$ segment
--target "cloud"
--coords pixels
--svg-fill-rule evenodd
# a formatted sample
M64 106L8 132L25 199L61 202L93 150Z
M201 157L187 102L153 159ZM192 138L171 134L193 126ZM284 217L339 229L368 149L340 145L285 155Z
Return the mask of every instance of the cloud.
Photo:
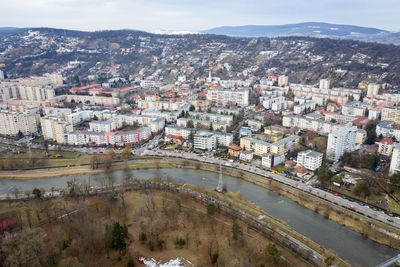
M400 8L400 1L392 0L370 1L360 0L308 0L304 1L292 0L283 0L277 1L263 0L201 0L79 0L15 0L2 2L0 12L0 26L9 26L26 27L43 26L84 30L121 29L127 28L152 31L160 29L175 30L200 30L225 25L246 25L250 24L269 25L284 24L311 21L315 21L366 26L394 30L400 30L400 23L397 12Z

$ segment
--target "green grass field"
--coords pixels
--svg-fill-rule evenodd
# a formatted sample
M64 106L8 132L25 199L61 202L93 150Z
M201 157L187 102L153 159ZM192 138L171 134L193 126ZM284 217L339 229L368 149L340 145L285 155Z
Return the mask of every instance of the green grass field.
M53 151L49 151L49 157L45 157L45 151L41 150L32 150L33 167L39 167L43 168L52 167L78 166L83 165L91 163L90 162L91 155L72 152ZM12 152L4 153L0 158L6 161L8 160L18 162L19 166L23 166L25 169L25 166L29 167L29 164L28 164L30 156L28 149L20 149L21 154L16 154ZM56 158L56 154L63 155L59 158Z

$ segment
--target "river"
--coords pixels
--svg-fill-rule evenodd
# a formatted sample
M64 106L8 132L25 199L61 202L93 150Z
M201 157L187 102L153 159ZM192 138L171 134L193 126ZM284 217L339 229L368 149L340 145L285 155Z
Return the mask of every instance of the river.
M247 199L255 203L271 215L283 220L287 222L290 227L324 247L333 250L342 258L356 266L374 266L400 253L400 251L396 250L384 245L381 245L365 237L360 234L324 217L313 211L304 207L288 198L280 195L272 191L241 179L226 175L224 175L224 181L227 185L228 190L234 192L240 191L241 195ZM130 172L135 178L146 179L152 179L157 172L161 172L164 177L170 177L173 181L192 184L207 187L215 187L218 181L218 174L213 172L190 169L171 168L158 170L157 169L135 170ZM53 178L22 180L5 179L0 180L0 193L12 192L13 188L18 188L19 191L30 191L35 187L48 190L52 188L64 188L67 182L72 177L59 177ZM92 175L90 180L92 185L100 185L105 182L107 183L111 178L117 184L125 174L124 171L113 171L115 172ZM81 181L88 181L88 175L74 176Z

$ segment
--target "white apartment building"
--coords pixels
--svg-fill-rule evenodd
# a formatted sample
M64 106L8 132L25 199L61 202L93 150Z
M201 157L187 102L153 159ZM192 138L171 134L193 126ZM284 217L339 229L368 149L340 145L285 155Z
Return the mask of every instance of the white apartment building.
M357 127L353 126L345 126L340 129L333 132L328 135L327 158L331 160L337 160L346 152L351 152L355 150L356 143Z
M89 131L98 132L111 132L117 129L117 121L114 119L110 119L112 120L100 121L91 121L89 124Z
M65 143L68 141L67 136L67 134L73 131L73 125L70 123L56 116L47 116L45 117L41 117L41 123L42 133L44 137L45 140L51 140L55 141L60 144Z
M343 115L352 116L365 116L367 109L364 105L363 107L362 104L360 101L351 101L353 102L349 102L342 106L342 113Z
M267 153L262 155L262 161L261 163L263 167L268 168L272 168L284 162L285 161L285 157L286 156L277 154L271 153Z
M266 110L272 109L272 105L275 103L285 102L285 98L282 96L277 96L271 95L273 96L266 96L260 97L260 101Z
M165 135L168 135L179 136L185 139L188 139L191 133L195 133L196 131L196 129L190 128L181 127L177 126L166 126L165 129Z
M316 103L317 105L321 106L325 106L326 102L326 101L325 97L316 95L314 96L312 96L312 101Z
M327 121L323 121L318 119L311 119L296 115L285 115L287 116L283 116L282 122L282 126L292 128L296 127L297 128L304 130L308 130L317 132L322 135L326 135L343 127L343 125L338 124Z
M368 117L369 120L376 120L381 118L381 113L384 108L393 106L396 103L392 101L393 102L387 102L380 105L376 107L369 110Z
M297 105L294 106L294 114L302 114L304 112L310 112L315 110L316 108L316 103L312 101L311 102L307 102Z
M114 133L97 132L85 131L78 131L72 132L67 134L67 140L69 145L94 145L98 146L113 145L122 146L128 144L134 144L143 142L148 140L151 136L151 132L149 127L142 127L136 130Z
M17 80L10 81L6 81L0 82L0 97L2 100L15 99L27 100L36 101L43 101L54 98L55 96L54 88L49 85L35 85L25 84Z
M83 110L84 111L80 111L70 114L66 115L66 120L73 125L76 125L86 121L90 121L93 116L93 111Z
M307 102L310 102L311 100L305 96L303 95L298 95L300 96L295 96L294 99L294 103L297 104L303 104Z
M210 100L213 104L218 106L237 105L241 107L247 107L249 103L249 89L238 89L234 90L224 89L209 89L207 93L207 100Z
M190 120L193 124L195 129L196 128L200 128L204 129L205 128L210 129L210 126L212 126L212 130L217 131L215 130L220 130L225 132L230 125L231 124L229 124L222 122L214 122L210 121L193 119L189 118L179 118L177 121L177 126L182 127L188 127Z
M194 147L195 149L208 150L212 150L216 148L216 136L213 134L209 132L205 131L198 131L194 136Z
M331 86L331 81L328 79L320 79L319 88L322 89L329 89Z
M297 153L297 165L302 166L303 166L307 169L313 171L317 170L322 164L323 156L323 154L315 151L309 150Z
M382 135L384 138L393 137L397 140L400 140L400 127L397 126L394 122L390 121L381 121L376 127L376 132L377 136L378 136Z
M25 135L38 134L38 114L32 114L16 112L10 111L0 110L0 134L6 135L15 136L20 132Z
M257 131L261 129L261 126L262 128L264 124L261 122L257 120L248 120L247 123L249 128L251 128L253 130Z
M204 120L213 122L222 122L226 124L232 124L233 122L233 116L231 115L225 115L209 113L197 112L189 112L189 117L192 118L199 120Z
M250 162L253 160L253 152L248 150L245 150L241 152L239 158L241 161Z
M276 102L272 103L271 108L272 111L278 111L285 110L287 109L289 105L288 101L284 100L285 101Z
M395 143L394 148L392 154L391 162L389 171L389 175L393 175L395 173L400 171L400 145L399 143Z
M378 84L370 83L369 85L368 83L367 91L367 95L378 95L379 93L380 85Z

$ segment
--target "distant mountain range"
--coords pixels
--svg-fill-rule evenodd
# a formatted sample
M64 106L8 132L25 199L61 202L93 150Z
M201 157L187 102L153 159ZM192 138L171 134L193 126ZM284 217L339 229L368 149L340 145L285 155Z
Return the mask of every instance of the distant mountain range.
M202 33L224 35L236 37L272 37L295 36L302 36L322 38L344 39L391 44L400 45L400 33L396 33L380 29L356 26L313 22L281 25L258 25L236 26L224 26L202 31Z

